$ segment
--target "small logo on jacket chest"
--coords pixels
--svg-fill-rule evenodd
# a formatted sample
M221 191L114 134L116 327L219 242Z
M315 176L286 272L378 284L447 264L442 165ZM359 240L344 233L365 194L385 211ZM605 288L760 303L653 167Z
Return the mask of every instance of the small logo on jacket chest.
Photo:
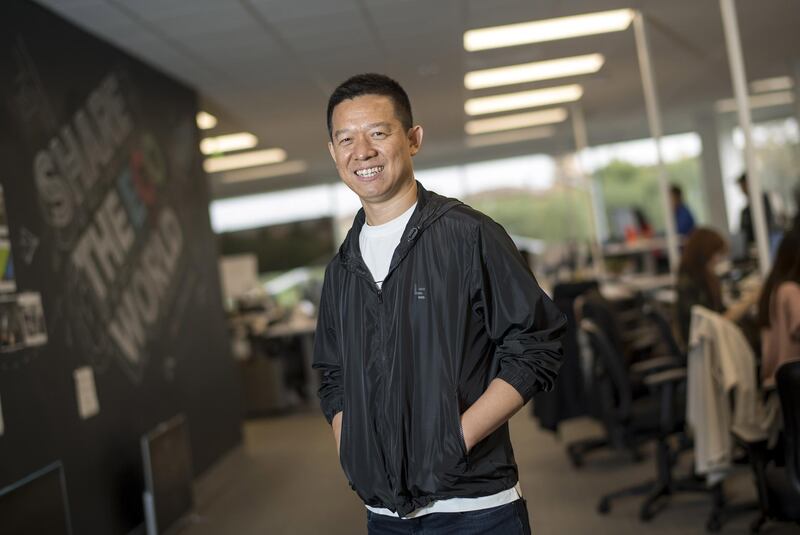
M415 282L413 292L416 299L421 300L425 300L426 298L426 288L424 287L418 286Z

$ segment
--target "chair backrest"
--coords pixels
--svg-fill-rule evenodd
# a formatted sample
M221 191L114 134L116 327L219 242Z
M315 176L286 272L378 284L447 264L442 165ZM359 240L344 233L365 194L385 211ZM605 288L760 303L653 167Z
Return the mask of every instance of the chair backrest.
M626 421L631 417L632 391L623 356L615 350L602 329L591 319L585 318L580 321L580 328L586 334L594 360L592 368L592 386L600 397L598 401L603 405L604 419L611 418L615 422L608 422L612 424Z
M671 356L680 359L681 363L685 364L687 360L687 356L681 349L675 337L674 331L665 315L649 304L645 309L647 318L653 323L658 330L660 336Z
M775 375L777 389L781 404L781 408L783 413L786 461L786 467L790 481L796 492L800 495L800 360L787 361L779 367Z
M583 294L580 314L575 314L579 317L588 319L596 325L603 333L613 349L621 355L624 355L625 349L625 345L623 341L622 332L618 319L618 313L611 302L606 299L598 290L591 290Z

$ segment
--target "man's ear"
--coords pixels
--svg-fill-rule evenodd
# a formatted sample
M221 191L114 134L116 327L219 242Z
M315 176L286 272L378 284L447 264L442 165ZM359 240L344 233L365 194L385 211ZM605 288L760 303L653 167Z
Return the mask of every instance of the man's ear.
M333 144L330 140L327 145L328 145L328 149L331 156L334 161L335 164L336 162L335 151L333 145Z
M423 136L423 129L420 125L416 125L408 131L408 137L411 155L414 156L420 150L422 142Z

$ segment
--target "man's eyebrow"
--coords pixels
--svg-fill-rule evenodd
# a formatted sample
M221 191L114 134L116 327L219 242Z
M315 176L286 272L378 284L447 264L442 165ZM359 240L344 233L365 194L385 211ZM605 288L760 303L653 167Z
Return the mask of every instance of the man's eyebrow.
M339 135L350 131L352 129L346 128L342 128L344 129L341 129L334 131L333 136L335 138L339 136Z
M379 122L371 123L364 125L366 129L370 129L374 128L379 127L391 128L391 123L384 121ZM353 130L352 128L342 128L334 131L333 136L335 138L341 134L349 132Z
M377 127L389 127L392 125L388 122L382 121L380 122L372 123L365 126L369 129L371 129Z

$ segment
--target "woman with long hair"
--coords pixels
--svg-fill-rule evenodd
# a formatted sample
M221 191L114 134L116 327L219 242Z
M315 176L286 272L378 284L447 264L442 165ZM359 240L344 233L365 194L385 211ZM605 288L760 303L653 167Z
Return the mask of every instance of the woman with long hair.
M761 329L762 361L762 382L765 387L774 386L774 374L779 365L788 360L800 359L800 228L794 228L785 234L778 248L772 268L763 287L759 301L758 325Z
M689 328L691 320L691 308L695 305L699 305L721 314L724 309L722 300L720 280L714 270L717 263L723 259L728 249L727 243L719 233L709 228L699 227L692 231L685 243L679 266L677 284L677 299L676 308L678 325L685 344L688 340Z

